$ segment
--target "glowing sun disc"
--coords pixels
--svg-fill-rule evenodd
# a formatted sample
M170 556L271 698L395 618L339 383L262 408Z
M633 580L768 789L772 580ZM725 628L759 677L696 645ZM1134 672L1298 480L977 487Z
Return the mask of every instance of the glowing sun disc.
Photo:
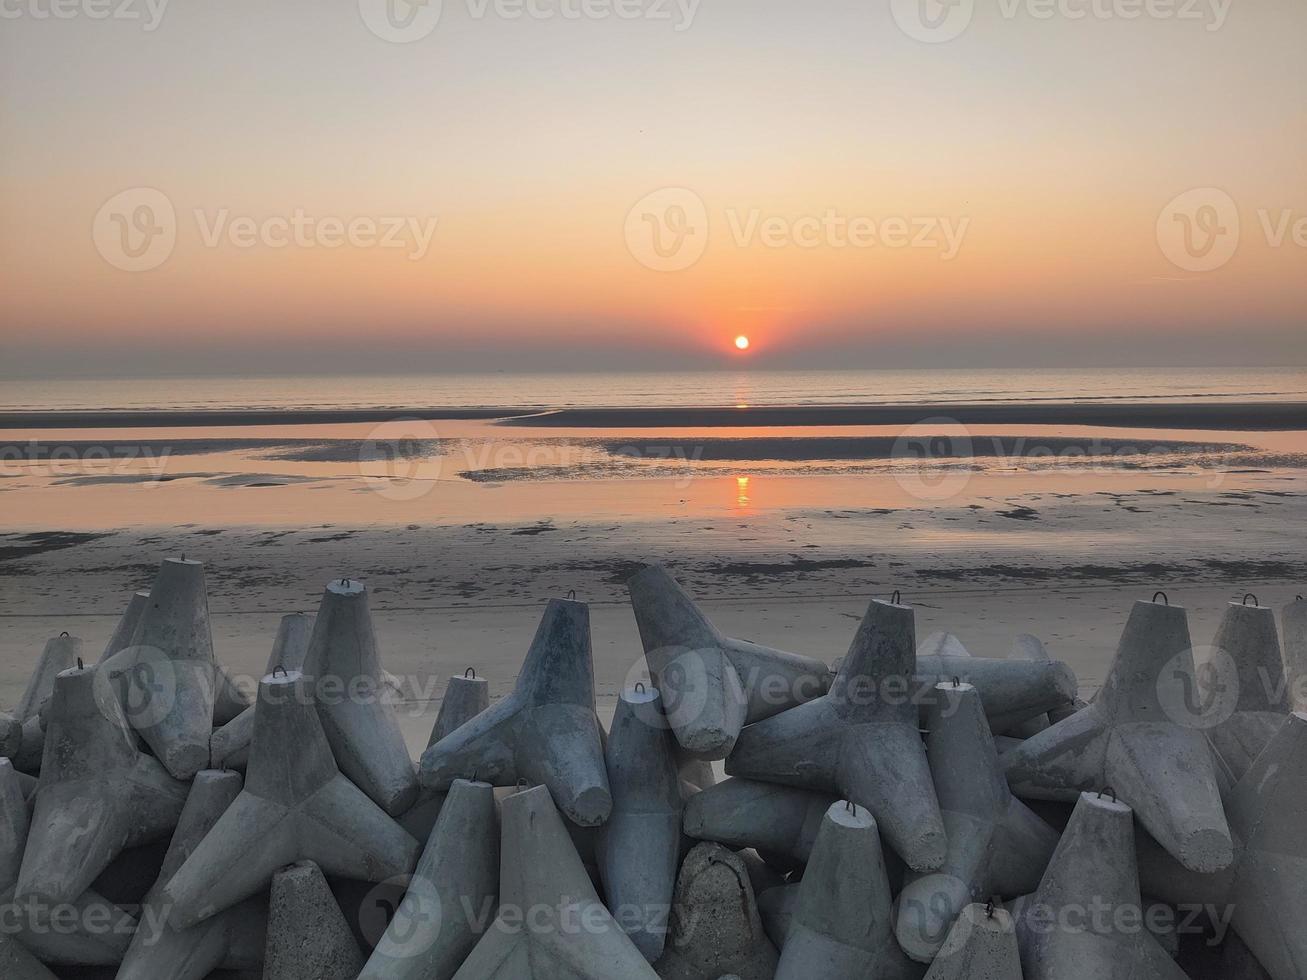
M735 337L734 346L741 351L749 349L750 344L749 337L742 335Z

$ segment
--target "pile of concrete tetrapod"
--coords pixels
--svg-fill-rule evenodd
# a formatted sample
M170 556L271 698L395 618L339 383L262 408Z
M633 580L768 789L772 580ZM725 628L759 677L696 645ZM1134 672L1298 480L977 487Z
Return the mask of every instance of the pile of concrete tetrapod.
M973 658L955 636L939 633L918 644L913 609L899 600L871 600L846 655L834 664L723 635L661 566L646 566L627 583L644 653L642 680L620 693L607 731L597 714L588 606L573 600L549 601L513 687L492 702L489 682L469 672L451 677L426 749L415 764L398 725L399 682L382 667L364 583L343 578L327 585L317 614L283 617L263 678L247 689L214 660L203 566L186 560L164 560L149 592L135 592L99 661L87 663L80 640L65 633L48 641L21 700L0 724L0 979L67 977L310 980L612 980L789 980L910 978L1000 980L1307 978L1307 705L1307 602L1300 597L1283 610L1283 647L1273 613L1251 596L1228 606L1213 645L1194 653L1185 611L1160 594L1133 607L1101 690L1080 702L1075 675L1024 634L1008 659Z

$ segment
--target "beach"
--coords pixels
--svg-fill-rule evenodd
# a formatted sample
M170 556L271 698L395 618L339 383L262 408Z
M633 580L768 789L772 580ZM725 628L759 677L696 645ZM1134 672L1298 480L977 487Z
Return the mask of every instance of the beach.
M532 442L520 442L519 427L482 420L443 421L433 442L396 453L385 436L369 445L368 424L160 430L75 430L9 431L8 445L79 445L70 470L31 460L4 482L5 526L0 536L0 704L16 700L45 638L67 629L96 657L132 590L148 587L159 559L180 555L205 561L217 658L247 680L261 673L281 614L314 610L326 581L343 576L367 582L386 667L403 681L405 735L416 753L424 744L448 676L473 667L498 697L509 690L546 599L572 593L591 604L597 695L604 712L642 667L640 643L622 583L644 561L664 562L726 632L831 661L843 655L867 600L899 590L916 609L919 641L938 630L954 632L976 656L1007 656L1018 633L1032 633L1075 669L1086 695L1099 685L1131 603L1161 590L1189 609L1194 643L1210 642L1225 603L1253 592L1263 604L1280 606L1305 588L1307 559L1298 530L1307 518L1301 432L1185 430L1130 432L1073 427L968 430L970 441L1021 451L953 453L912 469L887 448L888 432L839 437L765 427L657 432L625 428L595 435L531 427ZM687 451L650 459L647 439ZM1093 443L1107 448L1098 456L1066 452ZM91 445L110 449L109 461L87 458Z

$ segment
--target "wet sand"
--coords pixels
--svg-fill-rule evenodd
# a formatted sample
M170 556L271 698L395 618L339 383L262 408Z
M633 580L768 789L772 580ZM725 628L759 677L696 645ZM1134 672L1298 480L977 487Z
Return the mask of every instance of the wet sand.
M335 424L405 419L436 420L500 419L504 425L582 428L752 427L906 425L941 418L963 425L1034 424L1083 425L1140 428L1276 431L1307 429L1307 402L1192 401L1188 402L1112 401L1086 402L963 403L777 406L633 407L589 408L451 408L414 406L379 409L274 409L243 411L12 411L0 413L0 428L108 428L144 426L170 427Z

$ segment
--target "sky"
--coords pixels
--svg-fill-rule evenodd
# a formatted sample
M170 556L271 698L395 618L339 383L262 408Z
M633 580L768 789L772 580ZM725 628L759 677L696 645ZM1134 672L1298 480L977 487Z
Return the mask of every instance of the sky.
M784 368L1307 364L1307 63L1301 55L1307 8L1300 0L926 0L534 0L317 0L0 0L0 376L675 368L751 365Z

